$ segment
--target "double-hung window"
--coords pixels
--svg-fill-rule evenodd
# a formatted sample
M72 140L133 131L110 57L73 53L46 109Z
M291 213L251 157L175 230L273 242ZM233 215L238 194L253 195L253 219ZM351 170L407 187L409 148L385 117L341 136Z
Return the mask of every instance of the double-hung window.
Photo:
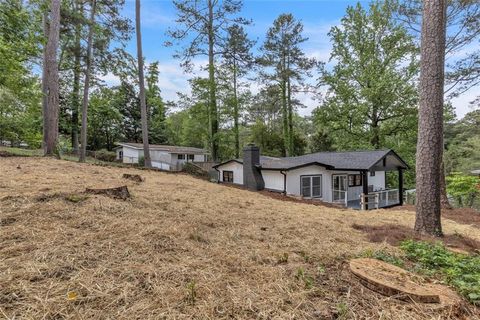
M314 175L312 176L301 176L301 193L303 197L312 198L318 198L322 197L322 176L320 175Z
M223 171L223 182L227 182L232 183L234 182L233 171Z
M363 186L362 185L362 178L361 174L352 174L348 176L349 183L349 187Z

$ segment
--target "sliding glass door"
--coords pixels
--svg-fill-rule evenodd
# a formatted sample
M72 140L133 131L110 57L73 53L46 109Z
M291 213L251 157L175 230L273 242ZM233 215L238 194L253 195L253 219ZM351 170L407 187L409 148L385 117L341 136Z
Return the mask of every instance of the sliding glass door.
M347 175L334 175L332 176L333 182L333 187L332 185L333 195L333 201L336 202L341 202L346 203L347 195Z

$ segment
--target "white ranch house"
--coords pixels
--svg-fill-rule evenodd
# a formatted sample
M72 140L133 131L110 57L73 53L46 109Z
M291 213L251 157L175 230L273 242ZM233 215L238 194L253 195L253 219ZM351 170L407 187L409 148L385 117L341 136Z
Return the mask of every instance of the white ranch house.
M208 158L208 152L203 149L191 147L176 146L160 145L150 144L150 154L152 162L152 166L163 170L174 171L179 171L185 162L194 162L199 163L206 162ZM132 164L138 163L140 158L144 156L143 148L143 144L137 143L117 143L118 146L115 148L116 156L116 160Z
M224 183L231 183L245 186L250 189L259 190L265 189L305 198L316 199L331 203L339 203L351 208L362 209L385 207L403 204L403 171L409 167L393 150L384 150L341 152L323 152L294 157L277 158L260 156L259 148L250 145L245 148L243 159L233 159L214 166L218 173L218 181ZM398 186L394 188L386 188L386 171L398 171Z

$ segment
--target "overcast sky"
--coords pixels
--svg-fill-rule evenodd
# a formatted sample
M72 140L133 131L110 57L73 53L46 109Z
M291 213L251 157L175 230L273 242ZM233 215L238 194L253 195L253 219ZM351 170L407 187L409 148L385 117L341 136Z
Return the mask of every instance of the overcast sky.
M347 6L355 5L358 1L339 0L245 0L241 16L252 19L254 24L246 28L250 37L258 41L257 48L261 45L267 30L278 15L285 13L291 13L304 24L304 35L310 39L304 43L303 48L307 55L325 62L329 59L331 45L327 34L332 26L339 24L340 19L344 16ZM143 48L146 62L159 61L160 76L159 84L164 100L177 100L177 92L189 93L188 79L192 77L192 74L185 74L179 65L179 61L172 57L177 47L164 47L164 42L169 40L165 33L171 27L175 25L175 9L171 0L141 0ZM470 110L469 102L480 94L480 86L470 90L452 101L459 119ZM311 111L319 104L308 95L298 97L307 107L298 111L303 115L310 115ZM122 13L134 22L135 10L135 0L126 0L126 5ZM127 44L127 50L136 57L135 37ZM119 81L112 75L108 75L104 78L108 84L115 84ZM367 6L369 1L360 1L363 5ZM206 58L199 58L199 62L206 62Z

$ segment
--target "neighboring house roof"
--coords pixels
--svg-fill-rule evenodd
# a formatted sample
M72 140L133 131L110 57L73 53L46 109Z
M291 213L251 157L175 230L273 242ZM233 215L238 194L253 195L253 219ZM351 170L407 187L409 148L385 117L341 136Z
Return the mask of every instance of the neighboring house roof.
M480 175L480 169L478 170L472 170L471 172L472 174L476 174Z
M198 148L192 147L177 146L161 145L150 144L149 146L151 151L165 151L170 153L191 154L209 154L206 150ZM116 144L122 147L126 147L139 150L143 150L143 144L139 143L118 143Z
M260 157L260 168L267 170L288 170L311 165L317 165L325 167L328 169L345 170L370 170L376 167L384 167L382 160L387 159L389 163L384 166L407 169L408 165L392 150L374 150L372 151L359 151L337 152L323 152L315 153L294 157L275 158L269 157ZM243 163L242 159L235 159L216 165L218 167L231 161L235 161L239 163Z

